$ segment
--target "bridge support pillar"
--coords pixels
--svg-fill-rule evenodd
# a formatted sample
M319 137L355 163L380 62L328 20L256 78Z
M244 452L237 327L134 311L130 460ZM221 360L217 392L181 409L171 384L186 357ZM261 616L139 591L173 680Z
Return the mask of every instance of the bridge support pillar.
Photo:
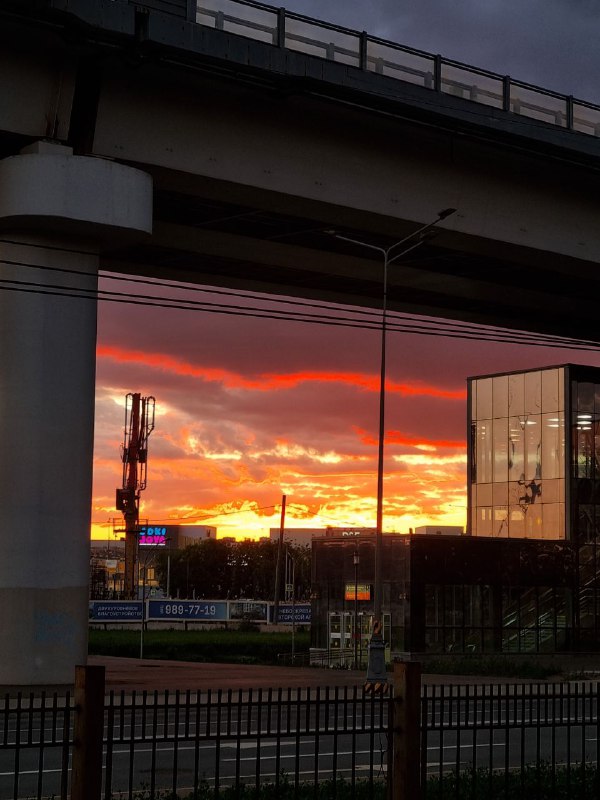
M149 175L109 161L73 155L68 148L42 142L0 162L0 653L0 685L40 685L73 683L75 665L87 662L89 555L95 378L96 317L99 250L107 238L112 242L151 233L152 185Z

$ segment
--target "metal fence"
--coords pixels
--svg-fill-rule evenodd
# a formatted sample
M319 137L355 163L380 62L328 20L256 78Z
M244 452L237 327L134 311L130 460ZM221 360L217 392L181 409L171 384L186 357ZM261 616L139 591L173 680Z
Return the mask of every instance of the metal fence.
M361 782L361 797L374 797L377 783L385 779L387 752L387 697L370 697L354 686L317 689L263 689L242 691L110 693L105 700L103 715L103 798L135 798L142 789L147 800L167 791L182 797L197 797L208 788L215 796L226 787L260 787L269 783L280 797L283 783L294 798L302 785L344 779L352 796ZM69 797L75 705L72 695L6 696L0 714L3 735L0 744L0 799Z
M467 686L425 686L422 693L421 762L421 781L426 798L507 798L538 798L573 797L591 800L600 796L600 784L597 767L600 762L600 683L579 683ZM557 795L559 785L564 794Z
M102 755L101 797L108 798L216 797L231 787L238 796L244 787L252 787L258 798L261 787L269 786L272 797L317 796L326 781L333 797L344 781L345 797L383 797L391 782L397 800L442 800L574 798L589 800L600 796L598 768L600 757L600 684L584 682L569 684L425 686L416 695L416 716L402 716L410 702L399 685L387 695L373 697L357 687L193 692L111 692L100 701L99 720ZM6 695L0 706L0 799L74 797L72 775L82 732L77 726L82 707L77 695L43 694ZM407 791L405 781L410 770L416 772L417 787Z

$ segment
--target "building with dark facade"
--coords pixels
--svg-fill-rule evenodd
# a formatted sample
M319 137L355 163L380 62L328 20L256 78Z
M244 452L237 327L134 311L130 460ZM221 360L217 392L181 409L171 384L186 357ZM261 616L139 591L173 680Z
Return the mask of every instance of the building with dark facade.
M600 647L600 369L570 364L547 368L468 379L468 458L467 462L468 528L465 536L383 536L383 579L384 635L392 653L432 654L593 652ZM348 661L363 651L372 615L374 540L360 537L355 541L320 540L313 543L313 647L319 651L345 650ZM364 590L352 592L353 582Z

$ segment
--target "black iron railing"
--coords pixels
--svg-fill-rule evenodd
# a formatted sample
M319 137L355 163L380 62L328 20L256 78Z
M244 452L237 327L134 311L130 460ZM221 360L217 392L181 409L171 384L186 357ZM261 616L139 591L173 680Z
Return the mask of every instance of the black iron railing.
M513 798L555 797L558 783L568 792L572 784L573 797L590 798L600 796L597 766L600 762L600 721L599 716L600 684L583 682L572 684L549 684L462 686L425 686L422 693L421 766L425 798L478 798L486 796Z
M208 787L216 795L227 787L260 787L270 783L277 796L283 782L298 790L300 785L345 780L354 794L357 783L362 783L362 797L373 797L377 786L386 776L388 697L369 697L355 686L317 689L261 689L244 691L172 692L112 692L106 697L104 711L103 798L135 798L142 789L149 800L168 792L180 797L196 796ZM0 799L68 797L74 708L72 698L55 695L6 697L0 715L3 734L0 743Z
M420 716L400 718L407 699L394 691L374 697L355 687L308 689L276 689L108 693L100 710L103 745L102 798L108 798L216 797L230 788L241 797L242 787L251 787L257 798L267 785L272 796L298 796L308 788L311 794L323 796L323 784L328 783L333 795L341 780L349 797L382 797L390 779L395 788L402 776L403 741L413 747L411 758L420 770L422 800L463 800L564 797L592 800L600 796L600 683L581 682L580 683L422 686ZM0 800L55 797L67 800L71 791L71 766L77 746L73 742L78 710L71 694L7 695L0 706ZM388 773L388 764L393 764L393 780Z

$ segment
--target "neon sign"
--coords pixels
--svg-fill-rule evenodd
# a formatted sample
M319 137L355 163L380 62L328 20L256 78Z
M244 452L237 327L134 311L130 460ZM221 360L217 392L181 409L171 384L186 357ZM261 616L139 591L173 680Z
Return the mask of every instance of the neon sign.
M164 546L166 545L166 527L154 526L141 526L139 530L139 546L155 545Z

